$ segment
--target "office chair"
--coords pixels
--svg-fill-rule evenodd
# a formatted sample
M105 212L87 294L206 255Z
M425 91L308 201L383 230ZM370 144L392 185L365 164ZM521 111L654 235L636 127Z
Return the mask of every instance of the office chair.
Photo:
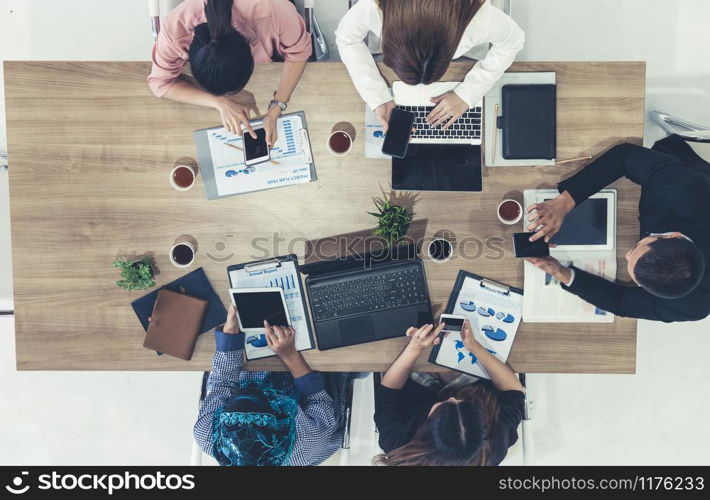
M692 123L659 111L652 111L649 115L652 120L670 135L676 134L687 141L694 142L710 143L710 127Z

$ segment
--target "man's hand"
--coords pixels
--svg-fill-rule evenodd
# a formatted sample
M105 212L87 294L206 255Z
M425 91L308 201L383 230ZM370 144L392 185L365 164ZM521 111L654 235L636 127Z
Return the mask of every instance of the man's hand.
M298 354L298 353L295 347L295 331L293 328L286 326L272 326L266 321L264 321L266 336L268 347L278 355L283 361Z
M410 341L407 347L408 349L420 352L440 342L439 335L445 326L445 323L440 323L435 329L433 324L429 324L425 325L417 329L416 327L410 327L405 334L410 337Z
M281 115L281 110L282 109L275 105L269 109L268 113L264 116L263 121L263 127L265 131L265 135L267 144L272 149L278 137L277 134L277 120Z
M215 98L215 102L214 107L219 111L222 122L224 126L230 133L242 136L242 124L246 129L255 140L256 135L249 121L249 108L243 105L237 103L228 96L220 96Z
M572 277L572 272L570 268L561 265L559 261L553 257L534 257L525 259L536 267L551 275L555 279L560 282L568 285Z
M383 132L387 133L389 121L391 113L395 106L393 101L389 101L376 107L374 111L375 115L380 122L383 127Z
M431 102L436 103L436 105L427 117L426 121L432 127L443 125L443 129L447 129L464 113L469 109L469 105L453 91L449 91L442 95L437 97L431 98Z
M236 316L236 310L233 304L229 306L227 318L222 330L224 334L236 334L240 333L238 322Z
M528 219L528 231L535 231L535 233L530 239L530 241L535 241L543 237L547 243L559 231L566 216L575 206L575 202L571 195L566 191L552 199L531 205L527 209Z

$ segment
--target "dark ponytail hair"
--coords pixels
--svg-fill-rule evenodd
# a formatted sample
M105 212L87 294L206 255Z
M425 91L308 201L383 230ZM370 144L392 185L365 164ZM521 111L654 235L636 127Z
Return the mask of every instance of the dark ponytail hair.
M499 410L496 397L477 383L456 390L451 395L463 400L458 402L445 401L436 409L418 429L410 442L387 453L375 457L373 464L395 466L450 466L489 465L489 437L496 426Z
M238 32L232 27L231 20L233 0L206 0L205 7L205 13L207 22L197 25L194 30L194 37L189 50L189 58L193 75L198 83L206 90L212 94L219 95L241 91L249 80L253 71L254 63L249 42Z

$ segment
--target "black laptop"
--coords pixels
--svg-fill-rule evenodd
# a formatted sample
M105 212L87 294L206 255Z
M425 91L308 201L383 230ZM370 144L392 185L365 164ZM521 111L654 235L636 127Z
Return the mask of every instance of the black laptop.
M361 255L356 255L300 266L300 270L306 277L306 287L319 350L324 350L380 340L404 335L408 327L434 323L423 263L417 255L416 246L412 244Z

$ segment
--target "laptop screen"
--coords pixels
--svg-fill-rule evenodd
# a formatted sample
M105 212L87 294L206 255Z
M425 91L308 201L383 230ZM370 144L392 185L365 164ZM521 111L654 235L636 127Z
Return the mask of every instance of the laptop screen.
M607 244L607 234L608 200L605 198L591 198L586 200L572 210L566 217L559 232L551 239L551 243L561 245L603 245Z

